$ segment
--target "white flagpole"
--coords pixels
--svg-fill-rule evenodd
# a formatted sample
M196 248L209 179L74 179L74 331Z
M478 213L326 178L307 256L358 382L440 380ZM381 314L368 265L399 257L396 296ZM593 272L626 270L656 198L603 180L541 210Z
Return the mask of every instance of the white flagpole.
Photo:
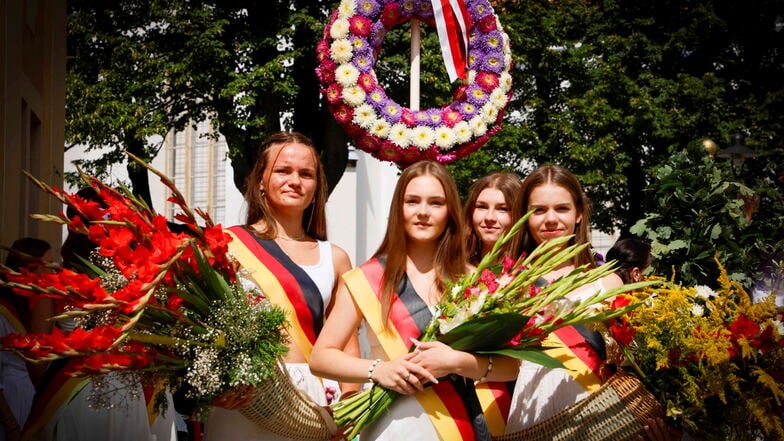
M411 23L410 75L410 110L419 110L420 106L420 52L421 54L420 45L421 40L420 33L420 23L418 19L413 19L409 22Z

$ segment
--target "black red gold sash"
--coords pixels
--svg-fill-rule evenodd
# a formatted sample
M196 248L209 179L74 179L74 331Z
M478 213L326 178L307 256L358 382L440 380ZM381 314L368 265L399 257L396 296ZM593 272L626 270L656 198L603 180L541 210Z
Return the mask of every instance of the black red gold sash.
M20 315L17 309L11 302L4 298L0 298L0 314L4 316L16 333L21 334L26 334L27 332Z
M602 385L602 370L605 365L604 360L579 331L574 326L568 326L551 333L545 340L543 345L553 347L547 353L562 362L565 366L568 373L588 392L594 392Z
M75 364L82 360L70 359L61 359L50 362L41 385L34 398L31 410L24 428L22 436L23 440L29 439L36 434L43 430L46 426L58 413L88 382L90 378L80 378L69 376L68 372L74 371Z
M249 276L272 303L281 307L286 311L290 324L288 331L293 341L304 355L305 359L309 360L314 342L323 325L324 319L324 307L323 300L317 286L303 270L287 256L273 240L260 240L244 227L235 226L228 229L234 239L229 245L231 251L243 267L250 272Z
M399 292L397 301L393 302L387 326L384 326L381 309L380 292L381 280L383 276L383 265L376 259L372 259L361 266L343 275L343 279L371 329L377 337L387 357L392 359L408 352L411 345L410 338L418 338L431 318L430 312L416 293ZM443 381L414 395L430 418L433 425L442 440L475 440L475 434L468 414L463 404L463 399L451 382ZM482 402L482 409L497 413L497 417L487 419L488 424L492 421L496 427L489 427L493 435L502 434L508 412L510 399L507 388L506 398L506 412L502 412L504 394L499 387L491 388L485 384L478 386L477 395L491 401L492 405ZM428 313L425 318L421 313L423 308ZM501 428L496 424L501 421Z

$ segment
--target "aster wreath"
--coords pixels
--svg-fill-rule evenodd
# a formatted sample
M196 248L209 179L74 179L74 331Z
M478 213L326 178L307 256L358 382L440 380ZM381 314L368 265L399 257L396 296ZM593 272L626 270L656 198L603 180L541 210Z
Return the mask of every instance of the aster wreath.
M379 159L405 166L419 160L429 159L448 164L480 148L500 128L504 111L509 102L512 82L510 71L512 61L509 40L488 0L466 0L468 38L467 77L454 89L452 102L440 108L414 110L403 106L389 98L378 81L374 68L386 33L395 26L416 18L434 26L432 0L342 0L337 10L333 12L325 29L324 38L317 46L319 65L316 71L329 107L338 122L354 141L357 147Z

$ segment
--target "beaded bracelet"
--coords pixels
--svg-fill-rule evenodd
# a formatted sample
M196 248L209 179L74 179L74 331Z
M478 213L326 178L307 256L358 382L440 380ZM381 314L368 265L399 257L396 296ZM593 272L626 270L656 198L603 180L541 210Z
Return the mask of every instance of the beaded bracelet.
M368 380L371 384L375 384L375 382L372 377L374 370L376 367L381 361L381 359L377 358L370 365L368 369Z
M489 356L488 357L488 365L486 370L480 379L476 380L474 384L476 385L481 383L485 381L487 377L493 369L493 365L494 361L492 355L491 355Z

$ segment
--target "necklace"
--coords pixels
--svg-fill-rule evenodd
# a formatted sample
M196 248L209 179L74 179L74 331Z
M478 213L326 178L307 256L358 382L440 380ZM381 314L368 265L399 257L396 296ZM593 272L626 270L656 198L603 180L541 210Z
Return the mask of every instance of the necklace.
M290 241L300 241L304 239L307 233L303 232L302 233L302 234L296 237L291 237L280 235L277 236L277 238Z

